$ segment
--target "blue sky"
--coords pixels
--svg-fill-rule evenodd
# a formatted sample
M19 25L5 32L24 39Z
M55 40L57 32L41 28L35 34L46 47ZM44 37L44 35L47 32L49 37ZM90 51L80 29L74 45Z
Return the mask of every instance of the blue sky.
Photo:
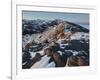
M71 13L57 12L48 12L34 11L24 11L22 12L23 16L23 19L32 20L40 19L45 20L49 20L60 19L72 22L79 24L82 24L89 25L89 14L87 13Z

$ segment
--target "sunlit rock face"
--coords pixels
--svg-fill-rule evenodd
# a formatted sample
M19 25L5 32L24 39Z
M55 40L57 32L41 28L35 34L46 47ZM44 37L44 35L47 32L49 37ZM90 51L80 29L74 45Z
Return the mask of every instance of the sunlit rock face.
M89 30L81 26L74 23L73 23L66 21L60 20L58 19L50 21L40 20L40 19L38 20L23 20L22 23L23 23L22 28L22 68L25 69L43 68L63 67L67 67L82 66L89 66Z

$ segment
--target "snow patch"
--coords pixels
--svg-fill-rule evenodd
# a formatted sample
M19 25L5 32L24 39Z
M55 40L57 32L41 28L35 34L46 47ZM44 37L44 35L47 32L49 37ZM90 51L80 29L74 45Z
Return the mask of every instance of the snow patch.
M36 53L32 52L30 52L31 58L31 59L35 57Z
M50 58L49 56L48 58L46 54L43 58L42 56L42 59L34 64L31 68L44 68L48 65Z
M89 41L89 33L79 32L76 33L71 36L71 40L82 40L83 39L87 41L88 39Z
M55 67L55 64L56 63L52 62L50 63L46 66L47 68L54 67Z
M60 51L56 51L61 55L64 54Z
M76 56L78 53L78 51L72 50L65 50L66 52L69 51L73 53L73 56Z

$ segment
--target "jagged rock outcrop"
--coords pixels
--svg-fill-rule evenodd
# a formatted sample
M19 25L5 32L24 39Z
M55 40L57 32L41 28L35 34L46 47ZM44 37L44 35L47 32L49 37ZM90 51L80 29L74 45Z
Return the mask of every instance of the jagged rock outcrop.
M38 19L40 20L30 20L32 21L23 20L22 40L22 67L23 69L34 68L41 68L46 67L44 68L50 67L54 67L77 66L89 66L89 34L89 30L81 26L74 23L68 22L69 21L57 20L58 19L51 21L46 21L42 20Z
M41 43L46 41L50 42L54 42L57 41L57 37L60 32L64 31L64 24L62 23L59 24L54 26L55 27L51 27L46 31L45 31L41 34L39 38L39 42L41 42Z

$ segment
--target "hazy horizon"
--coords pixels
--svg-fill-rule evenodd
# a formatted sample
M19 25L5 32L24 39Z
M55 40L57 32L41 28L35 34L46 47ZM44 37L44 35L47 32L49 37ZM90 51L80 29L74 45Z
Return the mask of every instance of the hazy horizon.
M22 11L22 19L31 20L35 20L39 19L44 20L50 20L59 19L64 20L78 24L82 26L83 25L87 25L85 27L89 28L89 14L87 13L69 13L65 12L67 13L63 12L51 12L37 11Z

